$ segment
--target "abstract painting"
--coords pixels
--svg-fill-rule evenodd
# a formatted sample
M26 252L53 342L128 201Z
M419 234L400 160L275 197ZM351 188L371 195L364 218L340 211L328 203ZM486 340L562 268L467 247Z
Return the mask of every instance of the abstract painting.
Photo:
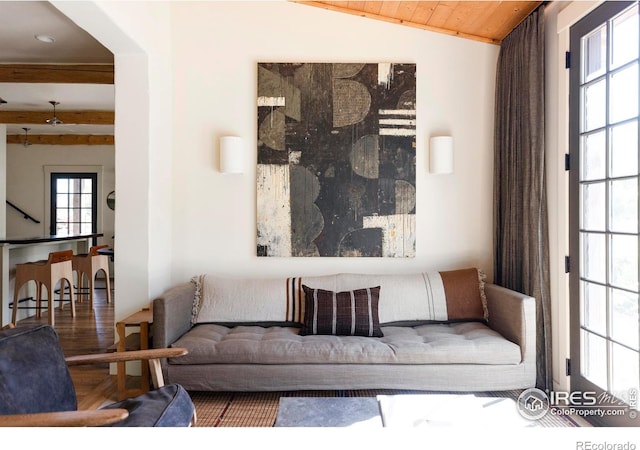
M257 94L258 143L257 155L257 256L280 257L415 257L416 162L416 65L387 63L259 63Z

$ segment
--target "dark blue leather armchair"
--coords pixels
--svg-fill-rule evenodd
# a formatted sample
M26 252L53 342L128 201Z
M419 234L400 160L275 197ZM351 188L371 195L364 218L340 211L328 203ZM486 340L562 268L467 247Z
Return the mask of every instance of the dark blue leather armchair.
M68 364L80 364L174 357L187 353L185 349L161 349L76 356L65 359L55 330L49 324L0 330L0 426L106 426L139 427L171 427L188 426L195 423L195 409L189 394L182 386L175 384L163 386L161 374L154 377L161 387L134 398L127 399L96 410L78 411L76 394L68 368Z

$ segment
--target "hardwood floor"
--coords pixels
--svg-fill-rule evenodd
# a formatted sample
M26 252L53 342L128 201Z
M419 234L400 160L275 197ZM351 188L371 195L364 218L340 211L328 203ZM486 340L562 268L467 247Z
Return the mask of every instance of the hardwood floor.
M105 285L104 281L97 279L96 286L93 311L89 307L89 300L87 295L82 295L82 301L76 300L76 317L72 319L69 305L67 302L61 312L56 301L55 320L55 328L58 334L65 356L108 352L114 341L115 330L114 325L114 304L116 300L112 290L112 302L107 305ZM70 373L75 385L79 409L93 409L105 402L116 400L116 376L109 374L109 364L98 364L96 365L76 366L70 367ZM43 311L41 318L31 317L18 321L18 326L29 324L47 323L47 312ZM110 282L113 290L114 281Z

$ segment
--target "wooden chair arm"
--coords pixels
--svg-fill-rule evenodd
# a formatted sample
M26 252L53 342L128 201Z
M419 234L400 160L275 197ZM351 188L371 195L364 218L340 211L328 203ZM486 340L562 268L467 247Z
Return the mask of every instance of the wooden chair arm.
M103 409L99 410L90 410L74 411L8 415L0 415L0 427L74 427L83 426L90 427L106 425L116 423L127 418L129 414L126 409Z
M182 356L187 354L188 350L184 348L164 348L160 349L154 349L118 352L104 353L72 356L64 358L69 366L76 365L102 363L122 362L140 360L149 360Z
M72 356L65 358L68 366L97 363L106 363L121 362L141 360L147 360L149 363L150 374L154 385L157 388L164 386L164 380L160 362L160 358L165 358L182 356L187 354L188 350L184 348L161 348L157 349L139 350L133 351L117 352L97 354Z

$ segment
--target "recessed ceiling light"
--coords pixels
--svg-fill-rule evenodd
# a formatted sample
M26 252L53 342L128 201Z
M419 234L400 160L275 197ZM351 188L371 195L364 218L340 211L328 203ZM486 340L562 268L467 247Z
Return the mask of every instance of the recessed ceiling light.
M55 42L55 38L49 35L35 35L35 39L45 43L51 43Z

